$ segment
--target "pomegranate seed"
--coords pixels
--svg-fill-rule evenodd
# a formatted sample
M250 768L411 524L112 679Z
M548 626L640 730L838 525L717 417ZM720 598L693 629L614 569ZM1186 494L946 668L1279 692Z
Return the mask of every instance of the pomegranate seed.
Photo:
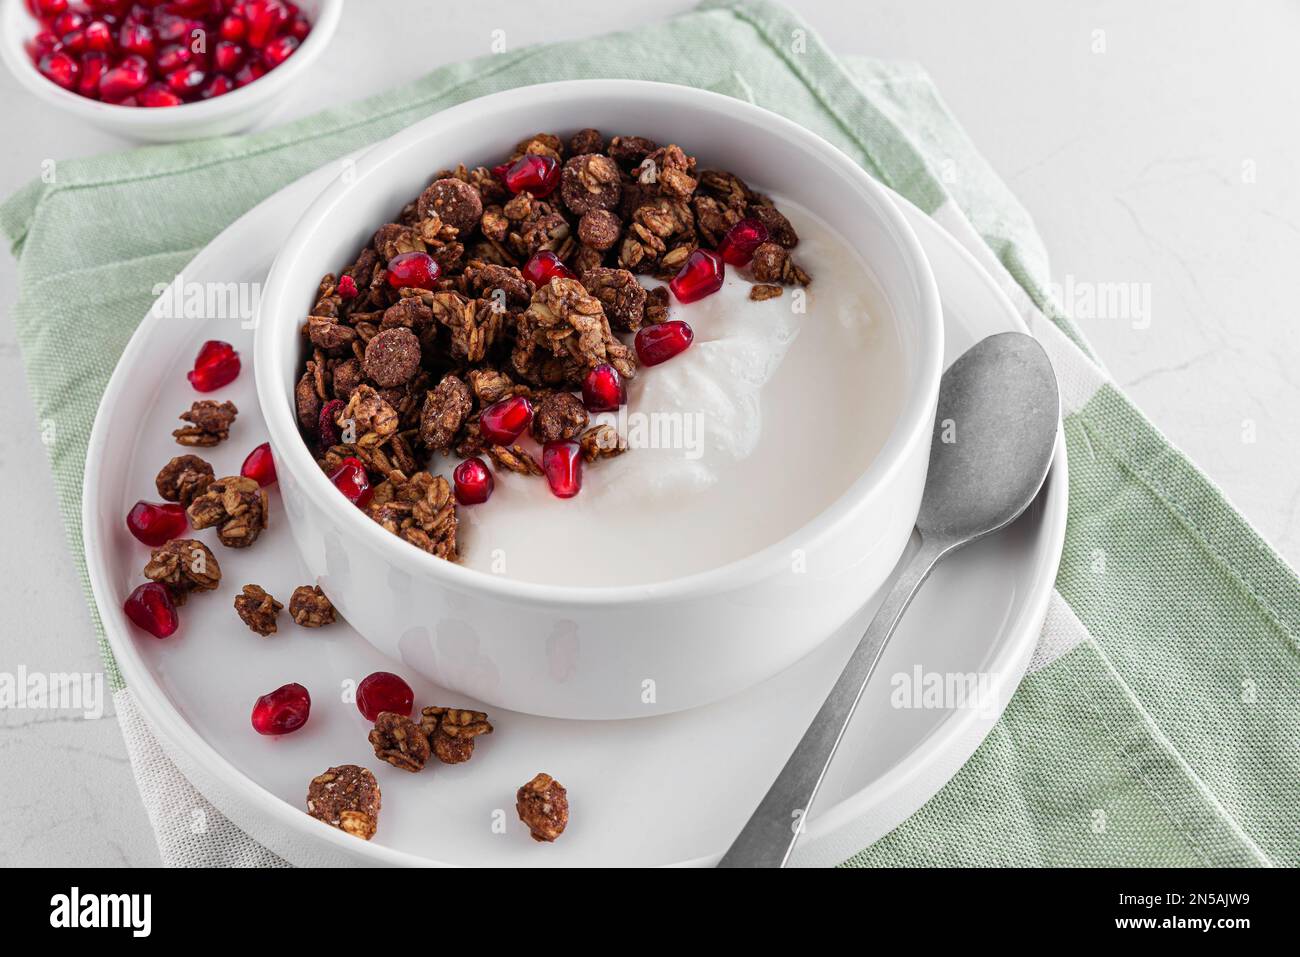
M61 41L61 47L63 51L76 55L86 52L87 48L84 31L76 30L62 36Z
M120 101L144 88L150 80L150 66L145 58L137 54L133 54L126 57L115 67L105 72L101 78L99 89L101 98L110 102Z
M703 249L697 249L691 253L686 262L668 285L675 297L682 303L691 303L715 292L721 288L725 275L725 266L722 259L717 253Z
M571 498L580 491L582 482L582 459L580 447L575 441L553 441L545 444L543 448L542 466L553 494L560 498Z
M125 521L129 530L140 542L153 547L158 547L184 533L189 527L185 509L182 505L169 503L151 503L139 500L129 511Z
M671 320L642 328L636 335L634 342L635 349L642 365L651 366L664 362L686 350L693 342L693 330L686 322L679 320Z
M307 723L310 713L311 702L308 690L300 684L290 683L261 696L256 701L252 709L251 722L254 730L263 735L281 735L296 731Z
M216 69L223 73L233 73L242 62L245 54L243 47L233 41L219 41L214 48L213 62Z
M61 43L58 37L50 31L42 30L25 45L29 56L34 60L38 60L47 53L61 49Z
M269 443L263 443L251 451L242 464L240 472L241 476L254 479L262 488L275 483L277 479L275 466Z
M382 712L391 712L410 717L414 702L413 691L407 682L397 675L389 672L375 672L363 679L357 686L355 698L358 709L368 721L374 722Z
M583 381L582 390L584 406L591 412L614 412L627 401L626 386L618 372L610 364L601 364L589 372Z
M516 396L496 402L481 412L480 419L480 430L483 437L491 443L499 445L510 445L531 425L533 414L532 404L526 397Z
M234 79L236 87L242 87L247 85L264 76L267 71L265 66L258 60L251 60L243 65L235 75Z
M195 389L201 392L211 392L231 382L238 376L241 366L238 352L228 343L220 340L209 340L203 344L196 358L193 370L187 373L188 380Z
M159 8L154 18L154 29L158 40L166 44L174 44L188 38L191 31L193 22L188 18L176 15Z
M219 26L219 35L221 39L229 41L241 41L247 37L247 22L240 16L232 14L223 18Z
M42 19L49 20L56 18L68 10L68 0L35 0L34 5L36 15Z
M541 198L551 193L559 184L561 172L558 162L551 157L533 154L526 154L509 166L504 175L505 184L511 192L516 193L527 190L536 198Z
M181 105L184 101L175 93L162 84L155 83L147 87L138 94L136 98L139 105L143 107L171 107Z
M481 458L471 457L461 462L453 472L456 499L460 505L474 505L486 502L494 490L494 480L492 474Z
M112 31L108 24L101 20L97 20L89 23L84 29L87 50L98 52L111 52L114 47ZM139 51L126 51L130 52L141 52Z
M200 89L207 81L207 73L199 66L191 63L176 70L166 75L165 80L168 86L178 97L186 95Z
M310 22L304 16L297 16L289 27L289 34L301 42L309 35L311 28Z
M355 298L358 294L358 290L354 278L350 275L345 274L340 277L337 283L337 291L341 299L347 301Z
M165 585L157 582L147 582L136 587L125 601L123 608L126 615L135 624L157 638L167 638L176 631L179 621L175 605L170 593Z
M203 99L210 99L214 97L224 95L235 89L235 82L228 76L220 74L212 79L205 88L201 91L200 96Z
M158 70L164 74L170 73L192 62L194 58L194 52L187 46L176 44L171 44L159 50L155 62Z
M758 247L767 242L767 227L754 218L746 217L731 228L718 244L718 255L723 257L724 263L735 265L748 265Z
M284 62L291 55L295 52L299 45L299 40L293 36L285 34L269 41L262 49L262 59L268 69L272 69Z
M506 175L512 164L508 162L491 167L491 172L493 176L504 184Z
M110 60L107 53L91 51L83 55L80 66L80 79L78 83L78 91L81 95L91 98L98 98L100 79L109 66Z
M409 252L397 255L389 261L387 269L387 281L391 287L400 289L404 287L419 288L432 290L440 274L440 268L436 260L426 253L420 252Z
M330 481L354 504L363 509L370 501L373 493L363 462L355 457L347 457L329 477Z
M80 69L78 64L71 55L61 50L45 53L38 62L38 69L43 76L65 89L72 89L77 83Z
M147 58L152 58L157 50L152 29L148 25L127 23L123 25L119 32L118 43L124 52L138 54Z
M543 250L536 253L527 261L522 270L523 275L539 287L547 284L553 278L557 277L569 279L578 278L553 251Z
M244 16L248 25L247 39L251 47L259 49L267 44L291 17L281 0L247 0L244 6Z
M344 401L335 399L329 401L324 404L319 415L317 424L319 449L324 451L339 443L340 438L336 421L337 414L345 405Z
M84 27L87 21L84 15L74 10L67 10L56 17L51 25L52 30L56 35L62 36Z

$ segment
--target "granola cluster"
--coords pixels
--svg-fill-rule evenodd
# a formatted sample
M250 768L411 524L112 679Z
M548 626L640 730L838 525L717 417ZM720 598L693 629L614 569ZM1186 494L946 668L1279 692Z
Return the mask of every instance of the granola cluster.
M526 396L537 409L531 436L538 441L577 440L588 463L624 451L605 426L589 427L587 411L575 394L590 371L606 363L627 379L637 374L637 354L621 337L668 318L667 289L647 289L636 276L671 279L697 248L715 249L731 227L745 219L759 220L770 238L755 252L753 300L779 296L783 285L809 283L809 276L789 256L799 236L773 202L730 172L700 169L695 158L676 145L583 129L566 140L543 132L520 141L500 165L439 171L427 188L376 231L346 270L323 277L303 331L308 353L295 392L298 422L322 469L333 475L349 458L360 461L376 494L364 506L370 517L394 534L438 557L457 561L457 515L449 487L429 471L432 454L486 455L498 469L539 476L544 469L524 446L487 443L478 425L481 411L504 398ZM525 156L558 165L558 187L511 192L505 170ZM524 270L538 253L551 253L568 267L538 283ZM425 264L421 280L406 267L417 253Z

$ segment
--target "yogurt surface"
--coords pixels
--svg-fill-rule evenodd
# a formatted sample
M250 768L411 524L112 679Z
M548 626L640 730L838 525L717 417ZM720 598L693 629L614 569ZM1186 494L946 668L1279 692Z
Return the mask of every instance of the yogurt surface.
M866 263L836 232L798 205L774 198L801 237L792 257L813 276L809 288L785 287L782 296L758 303L750 300L750 271L729 266L721 290L690 305L670 299L669 318L689 322L696 336L690 349L660 365L641 368L628 384L628 403L619 414L593 415L592 421L617 425L630 448L620 456L584 464L583 488L572 500L555 499L544 480L497 470L495 491L487 504L458 508L462 564L489 573L545 584L620 585L648 583L693 574L745 557L796 532L839 497L874 460L896 420L904 392L902 347L893 315ZM449 477L456 460L447 460L440 471ZM522 443L541 458L539 449L527 438Z

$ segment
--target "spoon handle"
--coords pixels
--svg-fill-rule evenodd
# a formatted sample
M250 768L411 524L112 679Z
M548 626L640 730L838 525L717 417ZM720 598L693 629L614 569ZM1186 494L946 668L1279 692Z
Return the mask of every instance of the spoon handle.
M940 544L929 544L923 539L919 550L902 570L845 666L830 693L777 778L717 867L783 867L801 831L806 811L810 807L831 760L883 650L915 594L947 548Z

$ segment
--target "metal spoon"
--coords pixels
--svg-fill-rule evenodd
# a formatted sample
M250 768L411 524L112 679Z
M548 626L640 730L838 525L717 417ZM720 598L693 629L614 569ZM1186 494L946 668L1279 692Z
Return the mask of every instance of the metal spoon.
M797 839L804 818L881 653L916 592L938 562L961 547L1013 522L1039 492L1051 464L1060 414L1058 386L1048 358L1036 340L1022 333L1004 333L985 338L962 355L942 376L927 478L916 525L921 547L902 570L828 696L784 768L718 866L723 867L783 867Z

